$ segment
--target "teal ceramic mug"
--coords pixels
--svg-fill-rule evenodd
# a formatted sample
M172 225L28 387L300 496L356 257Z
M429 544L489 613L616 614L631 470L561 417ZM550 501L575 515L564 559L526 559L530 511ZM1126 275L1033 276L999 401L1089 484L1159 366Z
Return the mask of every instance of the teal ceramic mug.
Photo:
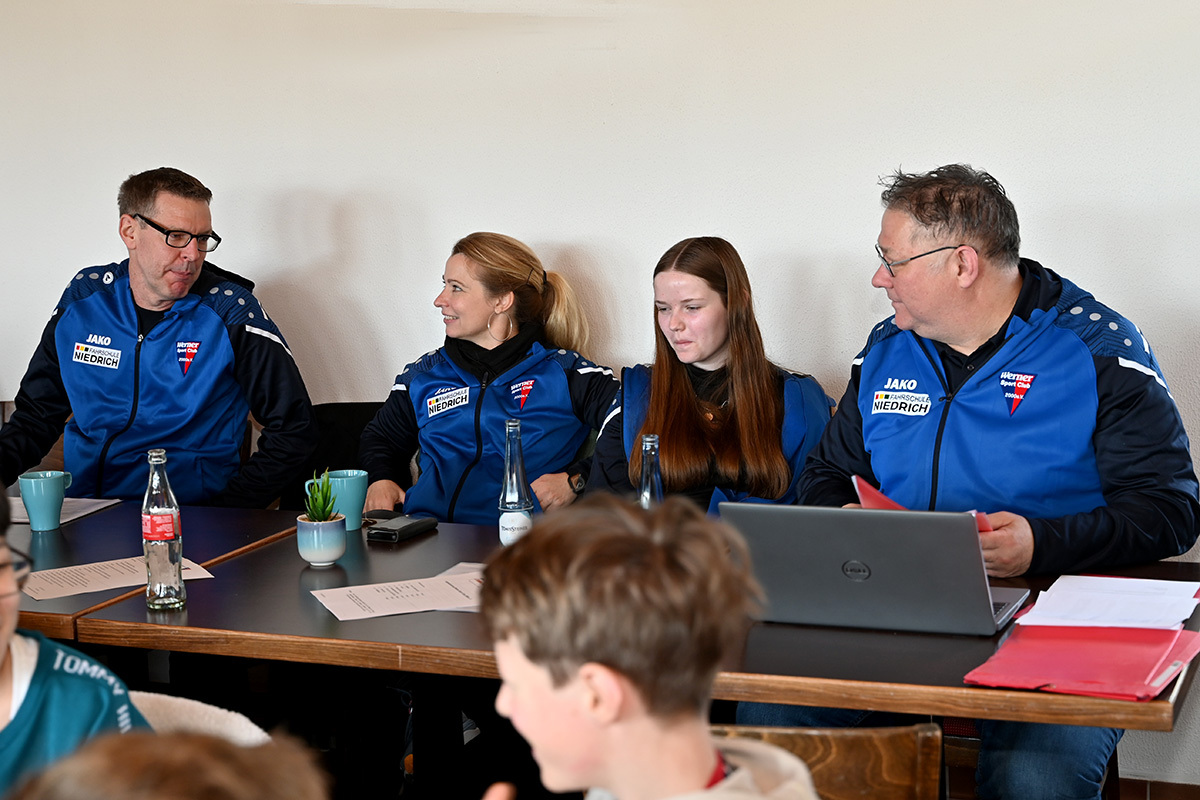
M335 498L334 511L345 516L345 530L350 531L360 530L362 523L362 513L367 491L367 471L359 469L345 469L329 471L331 488ZM307 493L312 484L320 480L319 475L317 480L306 480L305 488Z
M61 511L66 489L71 485L72 477L69 472L51 470L28 472L19 476L19 480L21 497L29 518L32 531L47 531L59 529L61 521Z

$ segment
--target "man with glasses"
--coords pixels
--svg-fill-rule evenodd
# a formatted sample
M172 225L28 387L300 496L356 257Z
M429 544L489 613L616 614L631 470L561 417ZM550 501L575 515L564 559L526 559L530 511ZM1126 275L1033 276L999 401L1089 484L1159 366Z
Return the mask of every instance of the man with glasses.
M50 319L20 387L13 416L0 431L0 479L7 486L46 455L65 427L64 462L74 479L68 493L77 496L141 498L146 486L146 451L160 447L168 450L173 488L180 502L263 508L273 500L313 450L316 433L311 405L298 369L279 330L252 294L253 283L205 261L221 242L211 225L211 191L196 179L176 169L163 167L131 176L120 186L118 231L129 257L124 262L86 269L75 275ZM240 452L250 412L263 427L256 453L242 466Z
M5 497L0 500L0 557L0 794L6 794L21 778L69 754L92 736L111 731L126 732L149 725L131 701L126 687L116 676L84 655L33 632L16 630L21 593L32 568L30 557L7 545L6 536L11 511Z
M883 215L872 284L888 293L895 315L876 326L852 365L849 384L832 421L807 462L799 486L799 503L840 507L858 502L850 478L857 473L906 508L986 512L993 531L980 534L987 572L994 576L1075 573L1156 560L1186 552L1197 539L1197 482L1182 421L1153 352L1138 328L1067 279L1031 260L1020 258L1017 214L1001 185L989 173L951 164L923 174L897 173L883 182ZM980 798L1098 797L1105 766L1120 737L1119 730L981 720L981 748L977 778ZM738 721L800 725L879 724L879 716L854 711L743 704Z

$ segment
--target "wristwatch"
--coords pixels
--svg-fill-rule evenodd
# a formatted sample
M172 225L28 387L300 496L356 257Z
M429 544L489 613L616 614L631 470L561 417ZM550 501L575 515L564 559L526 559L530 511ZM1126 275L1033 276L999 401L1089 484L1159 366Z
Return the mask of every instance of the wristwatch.
M584 490L586 481L581 474L568 475L568 483L575 495L580 495Z

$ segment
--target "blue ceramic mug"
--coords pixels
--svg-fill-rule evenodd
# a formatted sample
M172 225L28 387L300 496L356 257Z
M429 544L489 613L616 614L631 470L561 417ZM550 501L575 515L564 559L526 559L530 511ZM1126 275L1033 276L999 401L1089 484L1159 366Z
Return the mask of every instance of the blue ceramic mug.
M29 518L31 531L47 531L59 529L61 520L61 511L66 489L71 485L72 477L69 472L50 470L28 472L19 476L19 480L21 497Z
M367 492L367 471L359 469L345 469L329 471L331 489L335 497L334 511L345 516L345 530L350 531L360 530L362 524L362 514ZM314 482L319 482L320 478L315 480L311 479L305 483L306 493Z

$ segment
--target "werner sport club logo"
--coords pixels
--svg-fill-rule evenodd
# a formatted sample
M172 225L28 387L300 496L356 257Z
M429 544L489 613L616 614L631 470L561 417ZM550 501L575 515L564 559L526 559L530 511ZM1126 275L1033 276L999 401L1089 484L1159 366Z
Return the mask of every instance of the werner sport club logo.
M177 360L182 372L185 377L194 359L201 344L200 342L188 342L180 341L176 343L177 353Z
M523 407L535 383L535 379L529 379L514 384L510 386L510 396L514 398L519 398L519 408L523 409Z
M1012 416L1025 397L1036 377L1036 374L1028 374L1006 371L1001 373L999 380L1005 401L1010 401L1010 416Z

